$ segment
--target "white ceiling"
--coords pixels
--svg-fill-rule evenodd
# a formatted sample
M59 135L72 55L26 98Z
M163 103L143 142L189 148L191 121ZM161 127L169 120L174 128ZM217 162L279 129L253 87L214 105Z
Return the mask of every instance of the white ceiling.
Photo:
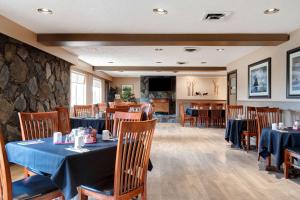
M206 72L192 72L194 71L185 72L183 71L175 73L170 71L171 72L165 72L153 71L149 72L149 71L144 72L136 71L125 72L113 71L109 71L111 72L106 72L109 73L111 76L116 77L130 77L149 76L176 76L193 75L197 75L207 77L213 77L224 76L228 73L225 71Z
M95 47L68 47L67 50L79 56L80 59L94 66L224 66L234 60L259 48L260 47L223 47L204 46L198 47L198 51L191 53L184 51L184 47L180 46L166 46L162 47L140 46L101 46ZM184 65L177 64L177 61L184 61L188 63ZM154 48L162 48L164 51L155 51ZM215 49L222 48L225 50L220 52ZM205 60L206 64L202 64ZM109 62L115 62L113 63L107 63ZM155 63L157 62L163 62L161 63Z
M37 33L69 33L73 32L82 33L288 33L300 27L300 16L299 12L300 4L300 0L192 0L88 0L0 0L0 13L5 16ZM214 23L202 21L203 16L206 11L233 11L232 16L223 22L216 22ZM42 15L36 12L36 8L48 8L53 10L54 15ZM155 8L162 8L167 9L169 13L163 16L156 15L151 12ZM274 15L265 15L262 11L274 7L280 9L280 12Z
M300 27L300 0L194 0L91 0L0 0L0 14L20 24L37 33L288 33ZM158 52L154 51L154 47L145 46L133 47L129 46L111 47L89 46L91 47L79 47L65 48L69 51L77 55L84 61L92 65L101 66L177 66L176 61L184 61L188 62L185 66L224 66L234 60L256 50L258 47L199 47L200 51L193 53L187 53L183 51L183 47L162 47L164 51ZM210 11L232 11L232 15L227 20L216 22L208 22L202 20L204 13ZM151 73L167 74L167 72L108 72L113 76L137 76ZM37 13L36 8L48 8L53 10L54 15L45 15ZM162 8L167 9L169 13L163 16L153 14L152 8ZM273 15L266 15L262 12L269 8L279 8L280 12ZM215 48L225 48L224 52L217 52ZM156 64L159 60L162 64ZM201 64L204 60L207 64ZM115 63L107 63L111 61Z

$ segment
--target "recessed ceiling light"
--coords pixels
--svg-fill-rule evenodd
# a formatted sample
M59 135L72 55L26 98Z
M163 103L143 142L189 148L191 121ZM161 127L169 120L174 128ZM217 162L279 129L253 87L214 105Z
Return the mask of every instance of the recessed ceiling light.
M202 61L201 64L207 64L207 62L206 61Z
M154 10L153 8L153 13L159 15L164 15L168 14L168 11L162 8L155 8Z
M271 8L266 10L265 9L264 14L274 14L279 12L281 10L277 8Z
M49 15L53 14L53 11L51 9L43 8L38 8L37 11L42 14L46 14Z
M182 65L187 63L188 62L182 61L178 61L177 64Z
M158 51L163 51L163 49L161 48L156 48L153 50Z
M115 62L112 61L107 62L111 64Z
M225 50L222 48L217 48L219 49L215 49L220 52Z
M155 62L159 64L163 62L160 61Z

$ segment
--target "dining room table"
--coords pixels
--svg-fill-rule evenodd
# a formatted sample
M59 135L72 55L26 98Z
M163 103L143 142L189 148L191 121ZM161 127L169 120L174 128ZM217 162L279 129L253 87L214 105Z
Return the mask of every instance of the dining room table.
M82 149L74 149L72 144L53 144L53 138L46 138L37 140L25 141L20 141L10 142L6 144L6 150L9 162L17 164L24 167L32 169L50 178L54 183L64 194L65 199L71 199L77 195L77 187L81 185L87 185L94 184L108 177L113 177L115 166L117 144L117 140L111 141L103 141L101 136L97 135L97 142L93 144L85 144ZM148 170L152 170L153 166L149 160Z
M242 144L241 143L242 139L242 135L243 131L247 129L247 120L245 119L228 119L225 132L225 140L232 143L232 147L237 148L242 148Z
M259 155L265 159L272 154L275 158L275 165L278 171L284 161L284 150L289 147L300 147L300 130L294 130L290 127L291 128L287 128L280 130L272 130L272 128L263 128L262 130L262 134L261 134L258 148L259 152Z
M72 130L73 128L86 127L84 128L93 127L91 128L96 129L98 134L102 134L102 132L105 128L105 118L87 117L70 117L70 123Z

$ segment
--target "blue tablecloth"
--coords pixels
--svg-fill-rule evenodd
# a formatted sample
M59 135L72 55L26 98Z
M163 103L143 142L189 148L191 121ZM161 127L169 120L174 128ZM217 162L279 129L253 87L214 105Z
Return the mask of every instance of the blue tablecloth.
M72 199L77 193L77 186L84 184L92 184L97 182L102 179L114 174L115 163L117 142L102 141L99 137L97 143L85 145L85 147L91 151L84 153L77 153L64 149L73 145L56 145L52 144L52 138L43 139L44 143L23 146L18 144L18 142L11 142L6 145L6 149L9 161L25 167L30 168L43 173L49 174L51 179L63 192L66 199ZM152 168L151 160L148 167L150 171Z
M246 130L247 126L247 120L241 120L233 119L229 119L227 123L227 125L225 133L225 140L229 142L230 141L233 145L233 147L240 148L242 148L241 141L241 135L244 130Z
M186 114L189 115L196 117L198 117L198 109L191 108L187 108L186 110ZM222 110L222 117L225 117L225 110ZM208 113L210 118L211 116L211 110L207 110L210 111Z
M275 130L273 130L270 128L263 128L259 143L259 154L264 158L268 157L271 154L273 154L275 158L275 165L279 170L281 165L284 161L284 152L285 148L290 147L300 147L300 131L296 131L291 129L286 130L289 132L283 132Z
M98 134L102 134L102 130L106 129L105 128L105 119L103 118L98 118L100 119L94 118L88 118L72 117L70 120L71 128L86 127L91 127L97 130Z

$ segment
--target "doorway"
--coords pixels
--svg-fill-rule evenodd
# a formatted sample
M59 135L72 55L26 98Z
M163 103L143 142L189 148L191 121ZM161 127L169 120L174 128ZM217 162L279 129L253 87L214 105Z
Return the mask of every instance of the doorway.
M237 104L237 70L236 70L229 72L227 75L227 101L228 105L232 105Z

